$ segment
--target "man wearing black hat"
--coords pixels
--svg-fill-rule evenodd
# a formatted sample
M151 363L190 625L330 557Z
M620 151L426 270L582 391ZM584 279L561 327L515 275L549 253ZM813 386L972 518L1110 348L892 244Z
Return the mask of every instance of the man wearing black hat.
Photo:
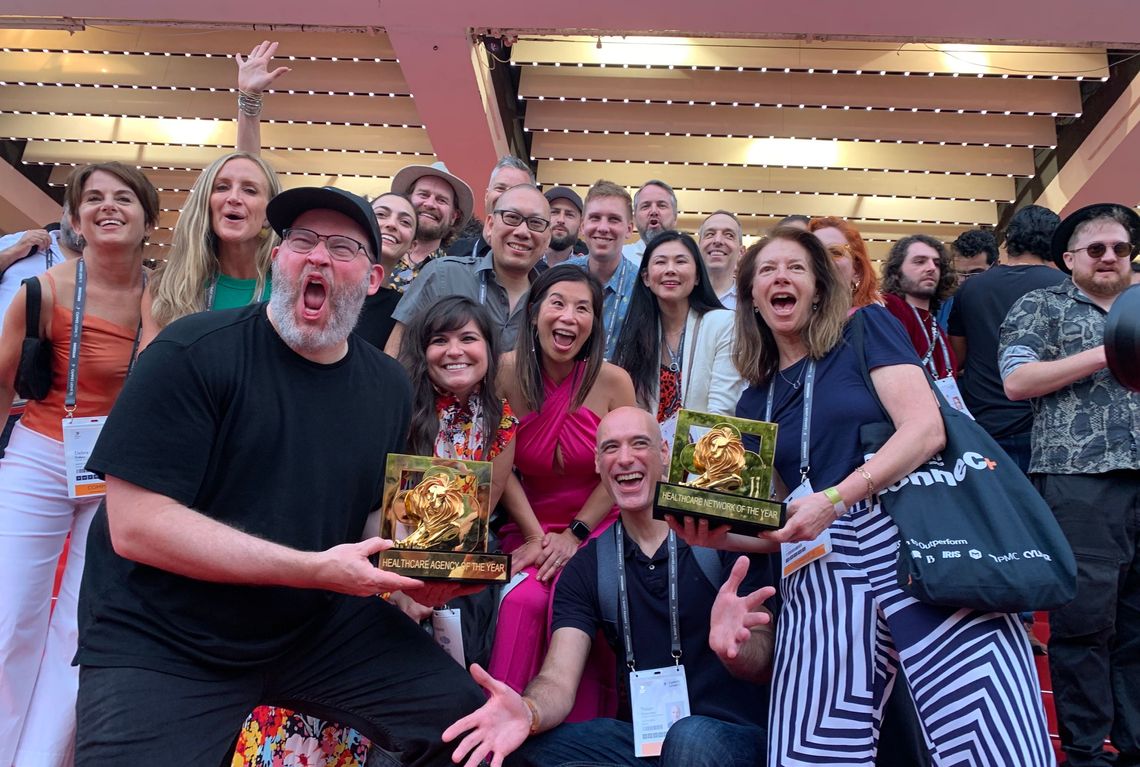
M1072 278L1056 286L1033 290L1015 303L1002 325L998 360L1006 394L1013 400L1032 399L1034 410L1030 471L1036 487L1049 504L1073 548L1078 565L1077 594L1072 603L1050 614L1049 660L1062 745L1070 766L1140 764L1140 558L1140 395L1121 386L1107 370L1104 337L1107 311L1130 283L1129 260L1136 254L1140 217L1127 205L1099 204L1080 209L1062 221L1052 237L1051 250L1055 263ZM1103 744L1109 736L1119 755L1107 754Z
M567 187L558 186L549 189L544 194L550 205L551 211L551 241L545 253L536 265L536 270L540 273L577 255L588 255L589 250L582 241L578 239L582 220L583 204L581 197L573 190Z
M273 253L273 298L265 304L189 316L168 326L142 354L91 455L87 468L107 476L107 499L92 523L79 608L77 765L222 764L247 713L259 703L276 704L352 726L405 764L446 764L440 736L445 724L481 703L479 692L461 669L413 624L375 594L396 590L412 593L424 584L373 567L368 558L392 544L375 536L361 541L369 513L380 505L386 454L403 448L410 415L411 389L399 365L350 333L365 297L381 286L380 235L372 209L358 196L329 187L292 189L271 200L266 215L283 242Z

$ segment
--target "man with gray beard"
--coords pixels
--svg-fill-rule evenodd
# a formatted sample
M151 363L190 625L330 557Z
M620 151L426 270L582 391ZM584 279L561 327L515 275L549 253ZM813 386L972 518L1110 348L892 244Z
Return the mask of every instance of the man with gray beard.
M172 323L145 349L101 433L87 466L107 479L106 500L92 523L79 608L77 765L221 764L250 709L265 702L352 726L400 764L431 765L448 761L440 739L443 727L483 702L477 686L432 640L376 594L399 590L414 596L424 583L378 569L368 560L393 542L364 535L368 515L380 506L386 456L405 447L412 391L400 366L351 332L365 297L381 286L380 232L368 202L339 188L290 189L270 201L266 216L283 241L273 253L273 297L270 303L192 315Z

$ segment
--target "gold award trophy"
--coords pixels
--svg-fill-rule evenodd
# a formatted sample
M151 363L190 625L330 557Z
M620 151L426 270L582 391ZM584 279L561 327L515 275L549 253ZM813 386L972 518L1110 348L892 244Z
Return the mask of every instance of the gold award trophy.
M781 527L786 519L786 504L772 498L772 476L777 424L681 409L678 415L676 434L672 448L667 481L656 483L654 516L661 519L667 514L679 519L686 516L709 520L711 527L728 524L732 532L750 534Z
M489 505L492 466L490 462L391 454L387 458L380 536L394 540L395 547L379 554L379 566L383 569L413 578L475 583L506 583L510 577L510 555L488 552L490 510Z

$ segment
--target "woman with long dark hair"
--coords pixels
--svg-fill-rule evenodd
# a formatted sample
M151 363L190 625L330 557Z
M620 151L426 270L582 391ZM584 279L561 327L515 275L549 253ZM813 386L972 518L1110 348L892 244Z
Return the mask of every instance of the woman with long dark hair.
M723 308L715 293L695 241L688 235L669 229L653 239L644 252L626 320L616 347L614 362L626 370L633 381L638 405L656 415L658 422L666 425L681 408L724 414L733 414L744 382L732 363L734 313ZM672 440L672 430L666 429L666 439Z
M520 421L515 458L523 493L509 491L508 505L517 510L528 506L540 526L541 536L528 535L514 522L502 528L503 550L513 553L515 570L521 567L529 576L507 594L502 606L488 672L521 692L536 673L547 650L549 610L554 581L562 568L586 540L601 533L616 517L616 510L598 478L594 463L596 428L602 417L612 409L634 404L633 386L624 370L603 360L605 345L602 288L596 279L578 266L558 265L545 272L531 285L518 345L502 359L501 389ZM599 713L601 695L597 675L580 689L577 718L588 718Z

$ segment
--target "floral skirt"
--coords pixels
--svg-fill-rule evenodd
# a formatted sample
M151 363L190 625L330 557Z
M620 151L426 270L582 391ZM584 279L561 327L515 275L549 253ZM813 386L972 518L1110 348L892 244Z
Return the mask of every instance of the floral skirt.
M243 725L230 767L364 767L371 742L354 729L281 708L263 706L255 709Z

